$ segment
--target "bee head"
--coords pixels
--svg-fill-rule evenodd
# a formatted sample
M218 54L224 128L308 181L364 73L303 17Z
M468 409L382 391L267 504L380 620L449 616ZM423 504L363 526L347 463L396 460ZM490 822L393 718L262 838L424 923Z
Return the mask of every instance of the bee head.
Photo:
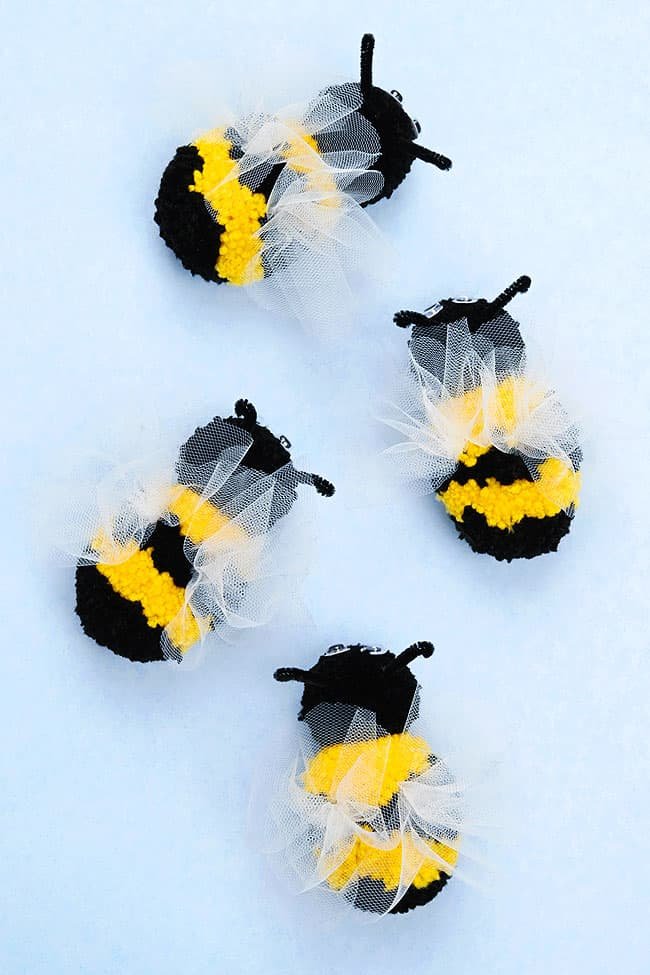
M404 310L396 313L393 320L396 325L405 328L415 324L416 329L443 326L466 318L470 332L474 333L484 324L498 318L505 318L516 327L516 323L505 311L505 307L516 294L528 292L531 284L531 278L525 275L518 278L491 301L483 298L477 299L455 298L444 299L427 309L425 313Z
M182 447L180 453L181 469L188 469L193 484L207 483L211 479L215 464L227 438L224 438L224 427L233 426L245 431L252 441L240 463L242 467L264 474L273 474L282 468L287 468L287 476L276 487L277 500L284 498L282 509L286 511L296 496L295 487L299 484L311 485L321 495L328 497L334 495L334 486L327 480L319 475L298 470L291 464L290 443L284 436L277 436L259 422L256 407L246 399L240 399L235 403L234 415L226 418L215 417L205 426L198 428Z
M443 170L450 170L452 163L448 158L416 143L421 130L420 123L405 111L401 94L397 90L387 91L373 84L373 58L375 41L372 34L364 34L361 44L361 65L359 85L362 97L362 104L359 110L372 124L378 133L381 144L381 154L375 165L385 178L383 192L370 203L382 197L390 197L409 172L416 157Z
M250 468L269 474L273 473L291 462L291 456L289 450L291 444L285 437L277 436L268 428L259 423L255 406L246 399L239 399L234 405L234 415L227 418L225 422L246 431L252 437L252 444L243 459L242 464Z
M320 704L334 704L342 706L342 711L350 716L359 708L375 712L378 724L388 732L397 734L404 730L417 698L418 684L408 665L419 656L430 657L434 651L433 645L426 640L411 645L398 656L380 647L363 645L335 645L329 648L309 671L296 668L281 668L274 673L275 679L282 682L297 681L304 684L299 720L309 720L309 713Z
M251 435L253 442L242 462L243 465L261 472L270 474L291 463L290 443L286 437L273 434L269 429L259 423L255 407L247 399L239 399L235 404L235 416L228 418L226 422L244 429ZM319 475L293 469L297 482L313 486L319 494L329 497L333 495L335 490L331 483Z

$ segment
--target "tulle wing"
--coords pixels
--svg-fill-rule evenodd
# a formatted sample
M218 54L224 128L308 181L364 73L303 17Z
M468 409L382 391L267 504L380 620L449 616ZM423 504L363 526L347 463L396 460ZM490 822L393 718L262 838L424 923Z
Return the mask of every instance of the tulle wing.
M232 481L252 441L248 434L233 427L215 448L215 457L200 468L183 466L176 456L177 451L167 447L140 454L136 459L124 462L107 455L90 458L83 470L75 471L65 489L66 501L58 512L55 548L60 558L68 564L120 563L127 560L136 548L144 544L159 520L174 521L169 509L181 489L178 482L192 483L207 478L209 492L216 494ZM64 492L61 484L59 494Z
M306 105L293 105L273 115L257 111L230 126L227 131L240 156L224 180L238 179L255 189L276 169L273 188L267 200L267 218L258 232L262 250L254 256L245 277L250 295L261 304L303 320L332 325L344 320L355 300L353 278L359 272L382 274L387 255L376 227L361 205L381 193L383 176L371 168L381 152L379 137L371 123L358 111L362 99L357 85L343 85L324 91ZM264 270L264 280L259 280L260 260Z
M323 164L316 170L298 173L286 167L279 176L269 199L270 219L259 229L266 278L251 285L250 294L264 307L330 328L335 328L346 322L356 302L356 277L365 272L381 274L386 260L383 243L375 225L359 202L371 198L381 189L381 177L373 171L366 172Z
M503 452L519 454L542 491L556 495L561 507L567 479L575 475L580 463L579 431L560 402L556 392L530 368L522 349L497 345L485 335L470 333L467 321L448 325L445 343L429 335L420 335L411 344L408 370L402 378L384 421L403 435L405 439L386 450L399 472L425 493L437 490L453 473L468 445L480 448L494 447Z
M179 659L175 635L198 623L201 639L212 631L224 640L231 640L238 631L262 625L270 620L291 595L302 566L300 538L295 519L289 514L294 498L295 475L291 465L267 476L240 466L224 484L214 480L197 495L197 517L201 517L206 504L214 505L224 517L223 524L198 544L186 537L185 553L194 570L192 579L187 587L185 603L178 616L163 633L163 650L170 659ZM196 663L199 655L194 647L186 661Z
M174 454L161 452L143 456L129 463L117 462L110 456L98 456L90 460L80 476L73 476L65 489L65 496L56 514L57 522L53 547L58 558L66 564L90 565L100 562L110 564L126 561L147 539L156 523L166 512L174 480ZM58 493L62 497L64 490L61 486Z
M466 821L462 784L441 759L432 755L414 720L408 723L403 736L390 736L378 725L374 713L360 708L351 713L347 734L327 745L329 730L340 726L342 705L321 704L307 715L307 723L302 723L298 754L288 770L274 781L268 820L267 851L298 890L322 889L343 910L354 906L372 920L396 908L411 886L422 887L455 873Z
M308 103L295 103L272 114L264 111L255 111L231 123L227 129L228 137L236 147L237 165L227 177L243 180L254 188L261 184L274 166L286 164L295 171L318 169L320 161L351 170L365 171L370 168L381 152L381 144L375 128L359 111L362 101L359 87L351 83L323 91Z

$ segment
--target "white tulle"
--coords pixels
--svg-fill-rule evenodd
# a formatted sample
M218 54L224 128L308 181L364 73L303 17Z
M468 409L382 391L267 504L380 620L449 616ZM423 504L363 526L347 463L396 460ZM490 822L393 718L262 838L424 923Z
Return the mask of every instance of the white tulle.
M180 661L179 652L169 634L183 631L190 620L199 624L199 640L181 658L196 664L202 639L214 632L227 641L236 631L267 623L290 596L299 571L303 571L302 558L295 536L296 519L288 514L295 496L295 472L290 464L269 476L245 467L241 463L252 442L249 433L224 422L217 433L204 433L207 462L196 467L167 452L159 452L130 463L114 466L105 457L96 468L94 489L85 491L85 501L68 506L67 515L59 514L56 550L67 564L124 563L139 547L144 547L157 522L179 523L171 508L188 487L192 493L188 519L200 518L207 502L225 516L222 526L197 544L186 535L183 549L193 571L180 612L164 629L161 644L165 657Z
M403 376L384 422L402 434L405 438L385 451L400 473L425 493L434 491L452 475L467 445L494 447L503 452L520 454L534 480L539 480L539 465L553 457L570 471L577 470L580 453L578 429L560 402L556 393L529 365L522 349L496 345L482 334L471 334L466 319L447 326L446 344L427 334L419 334L411 343L408 370ZM503 408L507 397L508 409Z
M466 813L464 785L440 758L433 760L427 770L402 782L390 804L379 804L382 775L364 752L354 762L338 771L335 796L309 793L303 784L306 771L324 743L332 744L388 741L373 712L363 709L351 710L347 734L342 739L327 736L332 728L339 727L343 705L324 703L313 709L299 726L299 752L288 768L276 775L270 785L271 799L267 818L266 851L278 869L297 892L317 889L326 895L334 913L356 907L355 915L371 921L389 912L402 899L423 864L433 862L449 876L457 870L448 851L465 856L465 837L472 832ZM397 850L399 879L396 888L387 890L381 882L366 886L357 871L346 869L346 882L328 882L346 860L356 840L372 856L393 858ZM415 700L404 730L414 737L422 734L416 723L417 704ZM448 859L437 854L430 844L434 840L445 846ZM319 744L309 728L316 728Z
M243 178L253 188L259 186L274 166L283 165L267 201L267 220L257 233L262 243L261 256L265 271L264 280L255 280L260 255L256 255L249 268L247 292L262 305L301 320L331 326L346 320L356 302L354 278L359 272L379 276L385 271L387 252L377 228L361 205L382 192L383 176L371 168L381 152L379 137L371 123L359 112L362 97L358 86L348 84L323 92L307 104L289 106L272 115L264 112L253 113L229 125L228 135L243 153L224 181ZM310 140L318 138L318 152Z

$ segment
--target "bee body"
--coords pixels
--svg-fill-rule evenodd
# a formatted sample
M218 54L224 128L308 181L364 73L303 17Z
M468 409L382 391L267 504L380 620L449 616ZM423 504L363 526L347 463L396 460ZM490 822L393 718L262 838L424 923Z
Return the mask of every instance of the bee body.
M180 147L163 174L155 207L155 218L162 238L188 270L210 282L248 285L299 267L308 259L312 268L331 269L335 254L325 257L325 245L336 225L352 254L353 233L366 227L353 212L392 195L417 157L449 169L449 160L414 143L420 128L401 107L401 99L372 84L373 37L365 35L362 42L361 81L327 87L304 108L274 115L259 113L208 133L189 145Z
M380 648L361 645L332 647L308 672L288 667L275 672L278 680L297 680L305 684L299 718L309 729L309 741L301 747L303 762L289 790L305 820L304 828L308 850L293 836L283 855L308 873L300 879L339 895L352 907L375 914L402 913L431 901L444 887L457 864L461 815L451 773L414 728L419 708L419 687L408 665L417 655L431 656L432 644L419 643L397 656Z
M460 537L469 543L474 552L493 555L497 560L508 561L518 558L530 558L556 550L562 538L569 532L578 498L579 482L574 470L549 461L539 467L536 479L520 457L504 454L492 446L483 454L467 463L461 460L452 478L436 489L436 493L455 525ZM544 490L546 479L553 485L553 497L548 497ZM560 483L556 486L559 473Z
M298 483L312 483L321 494L331 494L334 488L324 479L295 470L284 442L258 423L255 409L243 399L236 404L236 415L225 419L218 417L195 431L180 449L175 468L175 481L163 486L159 517L152 521L137 515L137 502L114 514L109 526L98 527L76 569L76 612L87 635L116 654L141 662L169 659L180 661L208 632L218 630L241 611L255 577L261 547L266 537L295 504Z
M520 326L503 307L517 291L527 290L531 280L522 277L494 301L445 300L432 308L430 317L409 312L397 313L396 324L415 323L409 343L411 355L411 377L416 390L410 415L414 422L409 435L429 458L430 485L454 523L459 535L476 551L507 562L517 558L530 558L556 550L571 525L579 499L581 454L576 430L552 391L529 373Z

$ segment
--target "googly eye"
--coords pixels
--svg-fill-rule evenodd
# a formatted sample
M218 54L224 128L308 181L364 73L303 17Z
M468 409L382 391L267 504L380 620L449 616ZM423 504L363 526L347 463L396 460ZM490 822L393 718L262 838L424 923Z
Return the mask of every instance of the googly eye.
M433 318L442 310L443 306L441 302L436 302L424 309L424 313L427 318Z
M278 438L280 443L280 444L287 449L291 449L291 442L283 435L282 435Z
M328 657L338 655L346 652L350 649L348 646L341 644L337 644L329 647L324 656Z
M391 90L391 94L395 99L401 103L403 102L403 97L401 93L399 91L395 90Z
M418 135L421 133L422 129L421 125L417 119L412 120L415 131Z

